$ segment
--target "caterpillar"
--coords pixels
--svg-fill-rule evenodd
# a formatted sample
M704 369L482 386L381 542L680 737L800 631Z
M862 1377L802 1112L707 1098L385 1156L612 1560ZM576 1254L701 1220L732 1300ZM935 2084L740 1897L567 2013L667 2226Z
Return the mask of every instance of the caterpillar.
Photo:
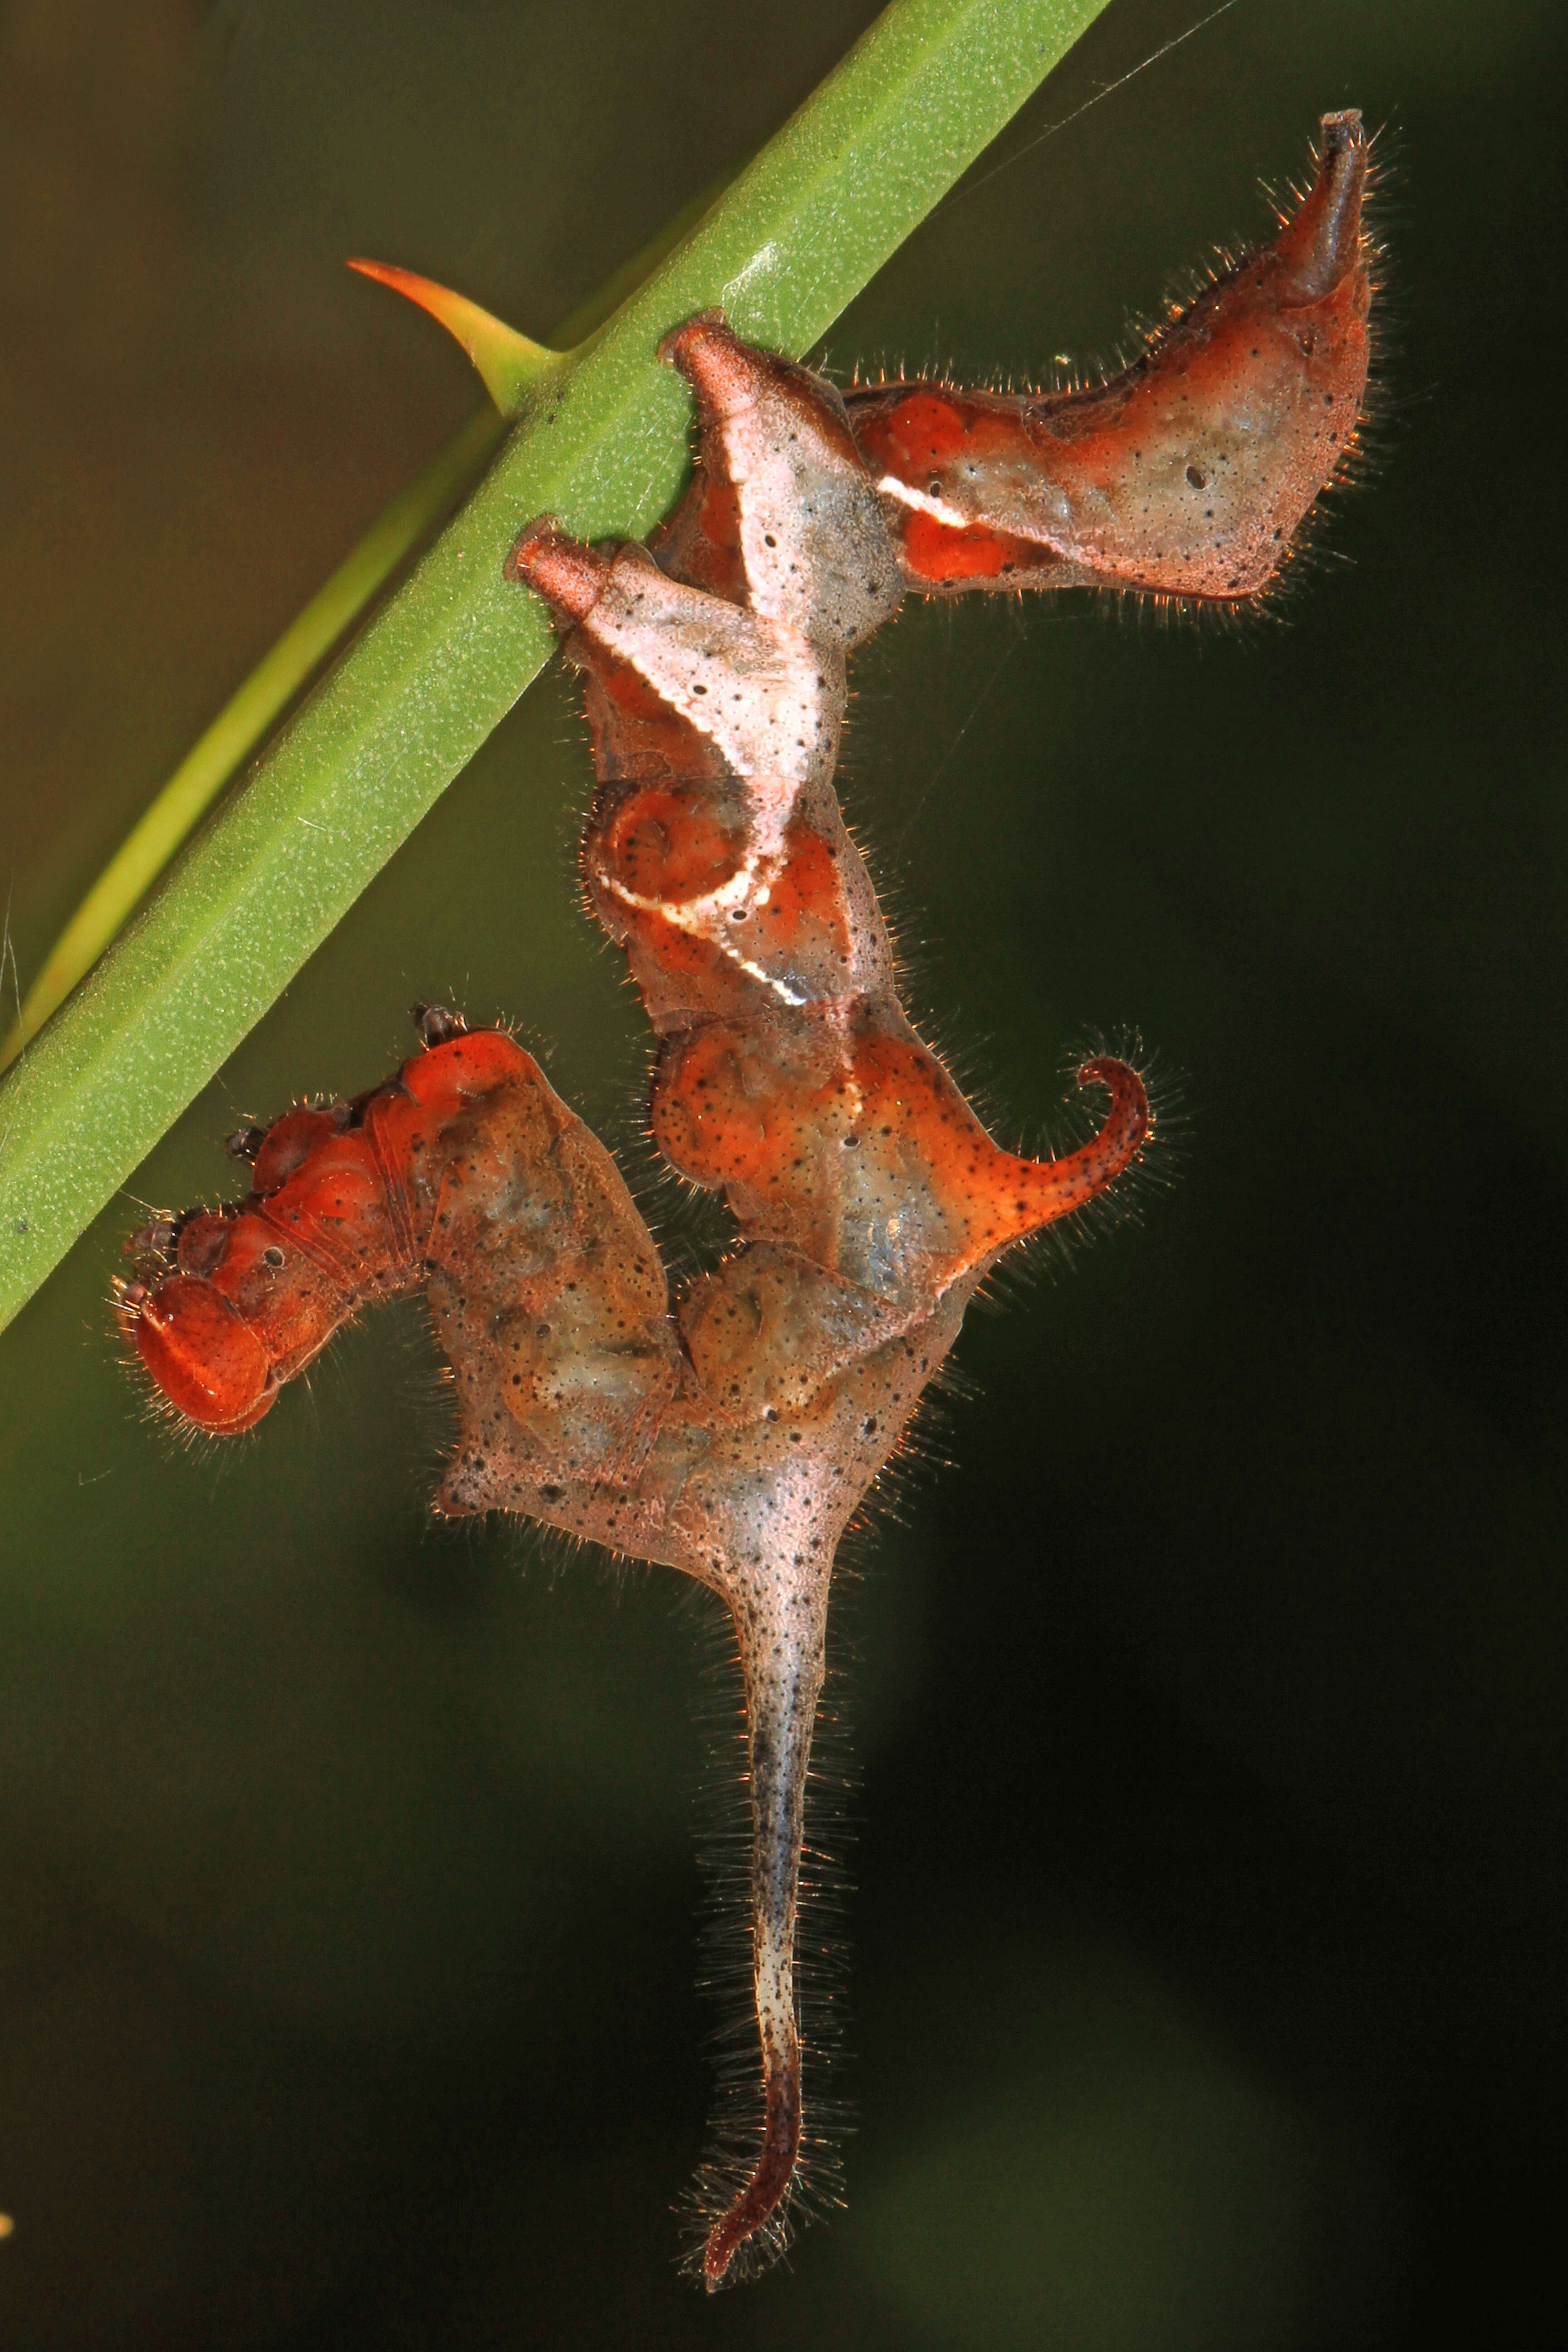
M752 1848L749 1920L762 2113L758 2150L707 2214L698 2268L710 2289L761 2265L784 2244L806 2116L795 1969L804 1811L838 1539L901 1442L981 1281L1014 1243L1080 1212L1133 1169L1152 1132L1144 1082L1125 1060L1097 1055L1077 1075L1104 1103L1099 1130L1063 1158L1030 1160L998 1147L903 1011L887 926L833 790L850 652L894 615L904 593L1092 585L1220 605L1256 597L1275 578L1311 506L1352 447L1366 381L1372 279L1361 212L1368 151L1357 113L1324 118L1313 184L1272 243L1218 278L1123 373L1093 389L1019 398L905 380L840 389L739 339L717 312L688 321L661 348L695 392L700 443L690 487L650 543L585 547L542 516L520 531L505 572L546 604L584 690L598 782L581 852L588 906L626 955L657 1037L651 1130L668 1166L728 1200L738 1244L672 1297L658 1248L615 1162L513 1038L437 1007L416 1008L422 1049L371 1092L239 1131L228 1150L251 1166L247 1198L142 1228L118 1318L154 1388L192 1428L226 1436L253 1428L349 1318L381 1299L422 1291L455 1381L459 1432L435 1504L442 1514L514 1513L700 1580L731 1612L744 1691Z

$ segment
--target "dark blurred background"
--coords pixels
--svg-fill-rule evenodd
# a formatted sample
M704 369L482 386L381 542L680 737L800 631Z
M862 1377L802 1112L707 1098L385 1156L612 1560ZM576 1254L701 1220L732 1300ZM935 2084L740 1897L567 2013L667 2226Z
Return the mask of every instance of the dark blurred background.
M1074 604L913 609L863 657L843 791L902 919L915 1001L1012 1139L1060 1118L1063 1055L1091 1027L1133 1024L1184 1076L1188 1126L1172 1185L1131 1225L971 1322L936 1446L839 1600L835 1706L852 1762L849 2208L761 2286L706 2305L675 2276L676 2201L703 2145L709 2093L692 1834L716 1694L709 1609L668 1575L543 1558L522 1532L433 1527L424 1509L447 1423L418 1311L359 1328L251 1442L187 1452L147 1421L109 1332L107 1285L140 1210L233 1190L217 1139L307 1090L357 1090L409 1052L415 997L518 1017L562 1089L616 1140L634 1139L647 1058L642 1016L574 906L572 850L590 774L572 692L545 677L0 1345L0 2340L31 2347L717 2347L1194 2352L1568 2341L1562 2298L1563 1507L1568 1150L1560 1059L1568 850L1559 719L1563 15L1552 0L1245 0L1086 112L1076 111L1203 14L1201 0L1118 0L1059 76L835 329L827 356L1026 374L1103 352L1213 241L1267 230L1256 179L1300 173L1318 112L1352 102L1386 124L1387 339L1376 462L1273 617L1226 631ZM341 268L361 251L430 271L544 336L686 198L764 139L870 19L867 0L15 0L0 13L0 863L22 979L177 756L380 508L477 406L479 387L437 331Z

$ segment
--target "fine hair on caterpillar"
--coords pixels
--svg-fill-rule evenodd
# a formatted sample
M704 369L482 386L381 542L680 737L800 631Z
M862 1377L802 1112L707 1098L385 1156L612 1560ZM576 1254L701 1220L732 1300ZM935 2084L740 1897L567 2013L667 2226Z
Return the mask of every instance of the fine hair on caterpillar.
M623 1558L676 1568L717 1596L741 1671L745 1971L752 1990L744 2051L754 2110L699 2174L697 2271L711 2290L766 2263L814 2197L834 2199L828 2041L814 2067L800 1916L826 1866L811 1813L821 1773L830 1591L841 1539L904 1447L973 1297L1015 1244L1082 1223L1143 1165L1158 1120L1135 1053L1091 1048L1069 1073L1085 1132L1058 1157L1003 1149L908 1015L887 922L835 793L849 654L892 617L905 596L1079 587L1229 606L1264 593L1354 435L1365 378L1370 283L1359 215L1367 151L1357 114L1326 117L1315 181L1274 242L1216 280L1118 378L1075 393L1006 396L916 379L837 388L790 361L746 345L714 311L678 326L660 348L694 390L700 441L691 485L649 544L584 545L548 515L525 523L505 564L507 580L544 600L584 694L597 782L581 846L584 903L625 958L656 1035L648 1133L668 1170L727 1203L734 1241L676 1282L623 1171L513 1036L434 1004L415 1008L421 1049L385 1082L348 1101L300 1106L232 1139L252 1179L246 1199L141 1230L121 1324L154 1385L188 1423L226 1437L250 1431L362 1307L422 1292L450 1372L458 1431L435 1503L445 1517L510 1512Z

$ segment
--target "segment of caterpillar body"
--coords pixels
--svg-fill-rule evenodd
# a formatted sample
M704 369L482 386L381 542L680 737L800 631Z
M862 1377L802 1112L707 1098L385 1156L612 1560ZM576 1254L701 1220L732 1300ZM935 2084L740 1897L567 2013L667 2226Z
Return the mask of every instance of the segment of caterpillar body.
M1018 399L918 383L858 387L847 396L852 431L893 517L906 577L926 593L984 587L1111 585L1220 604L1254 596L1270 583L1299 526L1352 443L1366 384L1372 287L1361 218L1368 152L1359 112L1325 116L1310 192L1275 241L1219 278L1121 373L1097 388Z
M1216 287L1119 383L1062 404L1007 403L906 384L844 397L808 372L742 344L715 314L689 322L665 347L697 391L703 437L693 486L652 547L585 548L542 518L522 531L507 571L544 597L585 687L599 784L583 849L589 903L626 954L659 1041L651 1122L665 1158L693 1182L723 1190L741 1229L736 1253L670 1302L657 1248L611 1160L509 1037L426 1011L423 1052L374 1093L234 1139L254 1166L251 1196L229 1210L144 1229L121 1318L157 1386L192 1424L224 1434L249 1428L361 1304L423 1287L453 1370L461 1427L437 1502L443 1512L514 1511L700 1579L730 1609L744 1681L752 1825L752 1962L763 2104L761 2151L708 2230L700 2266L710 2287L782 2243L804 2120L795 1962L805 1784L824 1668L828 1591L837 1539L903 1434L981 1277L1010 1244L1087 1205L1140 1157L1151 1128L1142 1083L1122 1061L1099 1056L1078 1074L1110 1097L1100 1133L1061 1160L1029 1161L999 1150L903 1013L878 900L832 792L849 651L917 588L1109 580L1168 593L1240 594L1326 479L1352 425L1366 358L1359 119L1330 117L1317 184L1276 245ZM1199 456L1241 482L1222 528L1188 529ZM1103 488L1122 493L1123 532L1089 520Z

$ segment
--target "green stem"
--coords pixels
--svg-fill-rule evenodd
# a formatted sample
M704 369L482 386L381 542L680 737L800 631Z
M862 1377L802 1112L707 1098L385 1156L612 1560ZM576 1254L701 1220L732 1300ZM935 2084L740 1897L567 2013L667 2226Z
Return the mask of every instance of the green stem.
M581 538L642 534L672 502L686 462L689 407L680 384L653 356L663 333L695 311L719 303L748 339L795 354L806 350L993 137L1105 5L1103 0L895 0L828 79L562 374L536 391L491 471L391 600L263 755L247 783L188 849L163 887L0 1087L0 1323L9 1319L326 936L547 660L553 640L542 606L502 581L503 558L521 521L547 509Z
M366 613L382 589L460 497L479 479L525 400L528 386L563 363L562 355L502 330L510 345L503 371L479 365L496 408L478 413L388 507L239 688L165 783L87 895L49 951L0 1045L0 1073L6 1069L97 961L208 809L335 646ZM675 214L656 236L567 318L558 337L568 348L602 322L710 206L731 175L725 175Z
M481 410L391 504L258 664L180 763L81 902L39 970L0 1049L0 1069L9 1065L94 964L220 792L321 664L433 524L478 478L505 436L506 420L490 409Z

